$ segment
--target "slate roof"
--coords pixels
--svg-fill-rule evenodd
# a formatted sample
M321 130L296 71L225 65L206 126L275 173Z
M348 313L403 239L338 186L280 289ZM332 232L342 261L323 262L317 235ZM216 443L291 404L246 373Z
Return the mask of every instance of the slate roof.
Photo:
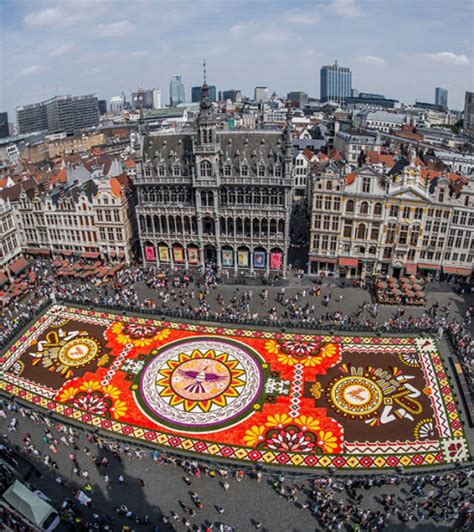
M247 164L249 169L249 177L256 176L258 167L261 163L271 170L277 161L283 162L285 147L285 139L282 131L252 130L244 131L217 131L217 135L220 146L220 158L221 166L230 164L233 169L233 173L238 173L241 164ZM143 147L144 160L150 160L155 167L159 166L159 162L163 161L169 172L176 160L180 162L186 173L190 172L190 167L193 163L193 157L192 134L178 134L150 135L145 137Z

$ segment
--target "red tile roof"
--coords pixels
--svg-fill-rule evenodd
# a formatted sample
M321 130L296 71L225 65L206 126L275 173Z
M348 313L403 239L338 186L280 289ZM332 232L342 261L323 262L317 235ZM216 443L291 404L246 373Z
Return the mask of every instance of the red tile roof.
M355 180L356 176L356 173L355 172L351 172L351 173L345 176L345 181L347 185L348 185L352 184Z

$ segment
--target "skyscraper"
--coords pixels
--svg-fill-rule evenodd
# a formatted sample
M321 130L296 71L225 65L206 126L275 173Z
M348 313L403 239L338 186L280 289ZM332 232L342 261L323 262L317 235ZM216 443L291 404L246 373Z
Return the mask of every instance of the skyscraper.
M8 112L0 112L0 138L5 138L9 136Z
M197 87L192 87L192 91L191 98L193 103L196 103L201 101L202 92L201 87L201 86ZM208 86L208 96L211 101L216 101L216 97L217 93L216 86Z
M254 100L257 102L267 102L269 98L268 87L264 86L259 86L254 88Z
M470 92L466 91L465 96L465 102L463 120L463 129L470 134L474 134L474 92Z
M443 108L447 109L448 105L448 93L447 89L436 87L435 92L435 104L438 105L442 106Z
M98 99L98 103L99 113L101 116L107 113L107 100L103 99L99 100Z
M34 104L17 107L17 120L18 128L20 133L28 133L36 131L47 130L51 133L54 132L60 132L73 133L81 129L98 126L99 122L99 112L97 96L93 95L77 96L66 95L64 96L56 96L48 100Z
M170 83L170 106L175 106L181 103L185 103L185 90L181 75L176 75L171 78Z
M230 100L233 102L241 101L242 99L242 95L240 90L234 89L229 89L231 90L227 90L223 91L222 95L222 99L225 100Z
M341 103L351 96L352 82L352 74L349 68L339 66L336 61L334 65L327 65L322 67L320 73L320 98L322 102L330 101L331 100Z
M158 88L154 88L156 89L152 89L153 99L153 108L155 109L159 109L162 107L161 98L161 90Z

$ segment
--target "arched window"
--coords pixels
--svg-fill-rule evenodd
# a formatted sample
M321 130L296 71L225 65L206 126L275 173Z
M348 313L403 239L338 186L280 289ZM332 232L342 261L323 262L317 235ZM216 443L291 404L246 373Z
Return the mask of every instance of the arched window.
M202 160L200 164L200 175L203 177L211 177L212 175L212 167L210 162L206 160Z
M146 218L146 228L147 232L152 232L153 228L152 227L152 219L150 215L147 215Z
M382 204L378 202L374 206L374 215L377 216L381 216L382 214Z
M242 236L243 226L242 220L241 218L237 218L236 221L236 234L240 236L241 234Z
M219 219L220 233L221 235L225 235L226 233L226 220L224 217L220 217Z
M167 219L165 215L161 215L160 219L161 221L161 226L162 232L167 233L168 231Z
M238 188L237 191L237 204L243 204L244 202L244 195L243 190L242 188Z
M280 219L278 223L278 233L283 234L285 230L285 221L282 219Z
M250 237L251 231L251 223L249 218L245 218L244 221L244 234L246 237Z
M360 213L363 214L368 214L369 208L368 202L365 202L365 201L361 203L360 208Z
M357 238L360 239L365 239L366 235L366 228L365 224L361 224L358 226L357 233Z
M275 219L271 219L270 222L270 235L275 235L277 231L277 223Z
M326 190L332 190L332 181L330 180L329 179L326 183Z
M346 212L351 213L355 212L354 211L354 201L352 200L348 200L346 203Z
M169 232L171 233L175 233L176 230L174 217L173 216L169 216L168 221L169 219Z
M160 232L160 228L159 219L158 215L154 215L153 219L154 231L156 232Z
M253 221L253 236L256 237L260 235L260 222L258 218L254 218Z
M268 232L268 220L266 219L262 219L261 224L261 232L263 236L267 236Z
M234 219L232 218L227 218L227 230L229 235L233 236L234 234Z
M140 229L141 232L145 232L146 229L145 224L145 220L143 216L144 215L140 215L139 219Z

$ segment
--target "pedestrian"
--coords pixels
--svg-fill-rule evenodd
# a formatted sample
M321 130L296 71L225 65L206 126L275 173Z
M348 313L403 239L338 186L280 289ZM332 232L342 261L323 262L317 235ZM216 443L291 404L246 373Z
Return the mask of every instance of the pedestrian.
M118 476L118 480L119 484L123 484L124 482L124 478L122 474L121 474Z

